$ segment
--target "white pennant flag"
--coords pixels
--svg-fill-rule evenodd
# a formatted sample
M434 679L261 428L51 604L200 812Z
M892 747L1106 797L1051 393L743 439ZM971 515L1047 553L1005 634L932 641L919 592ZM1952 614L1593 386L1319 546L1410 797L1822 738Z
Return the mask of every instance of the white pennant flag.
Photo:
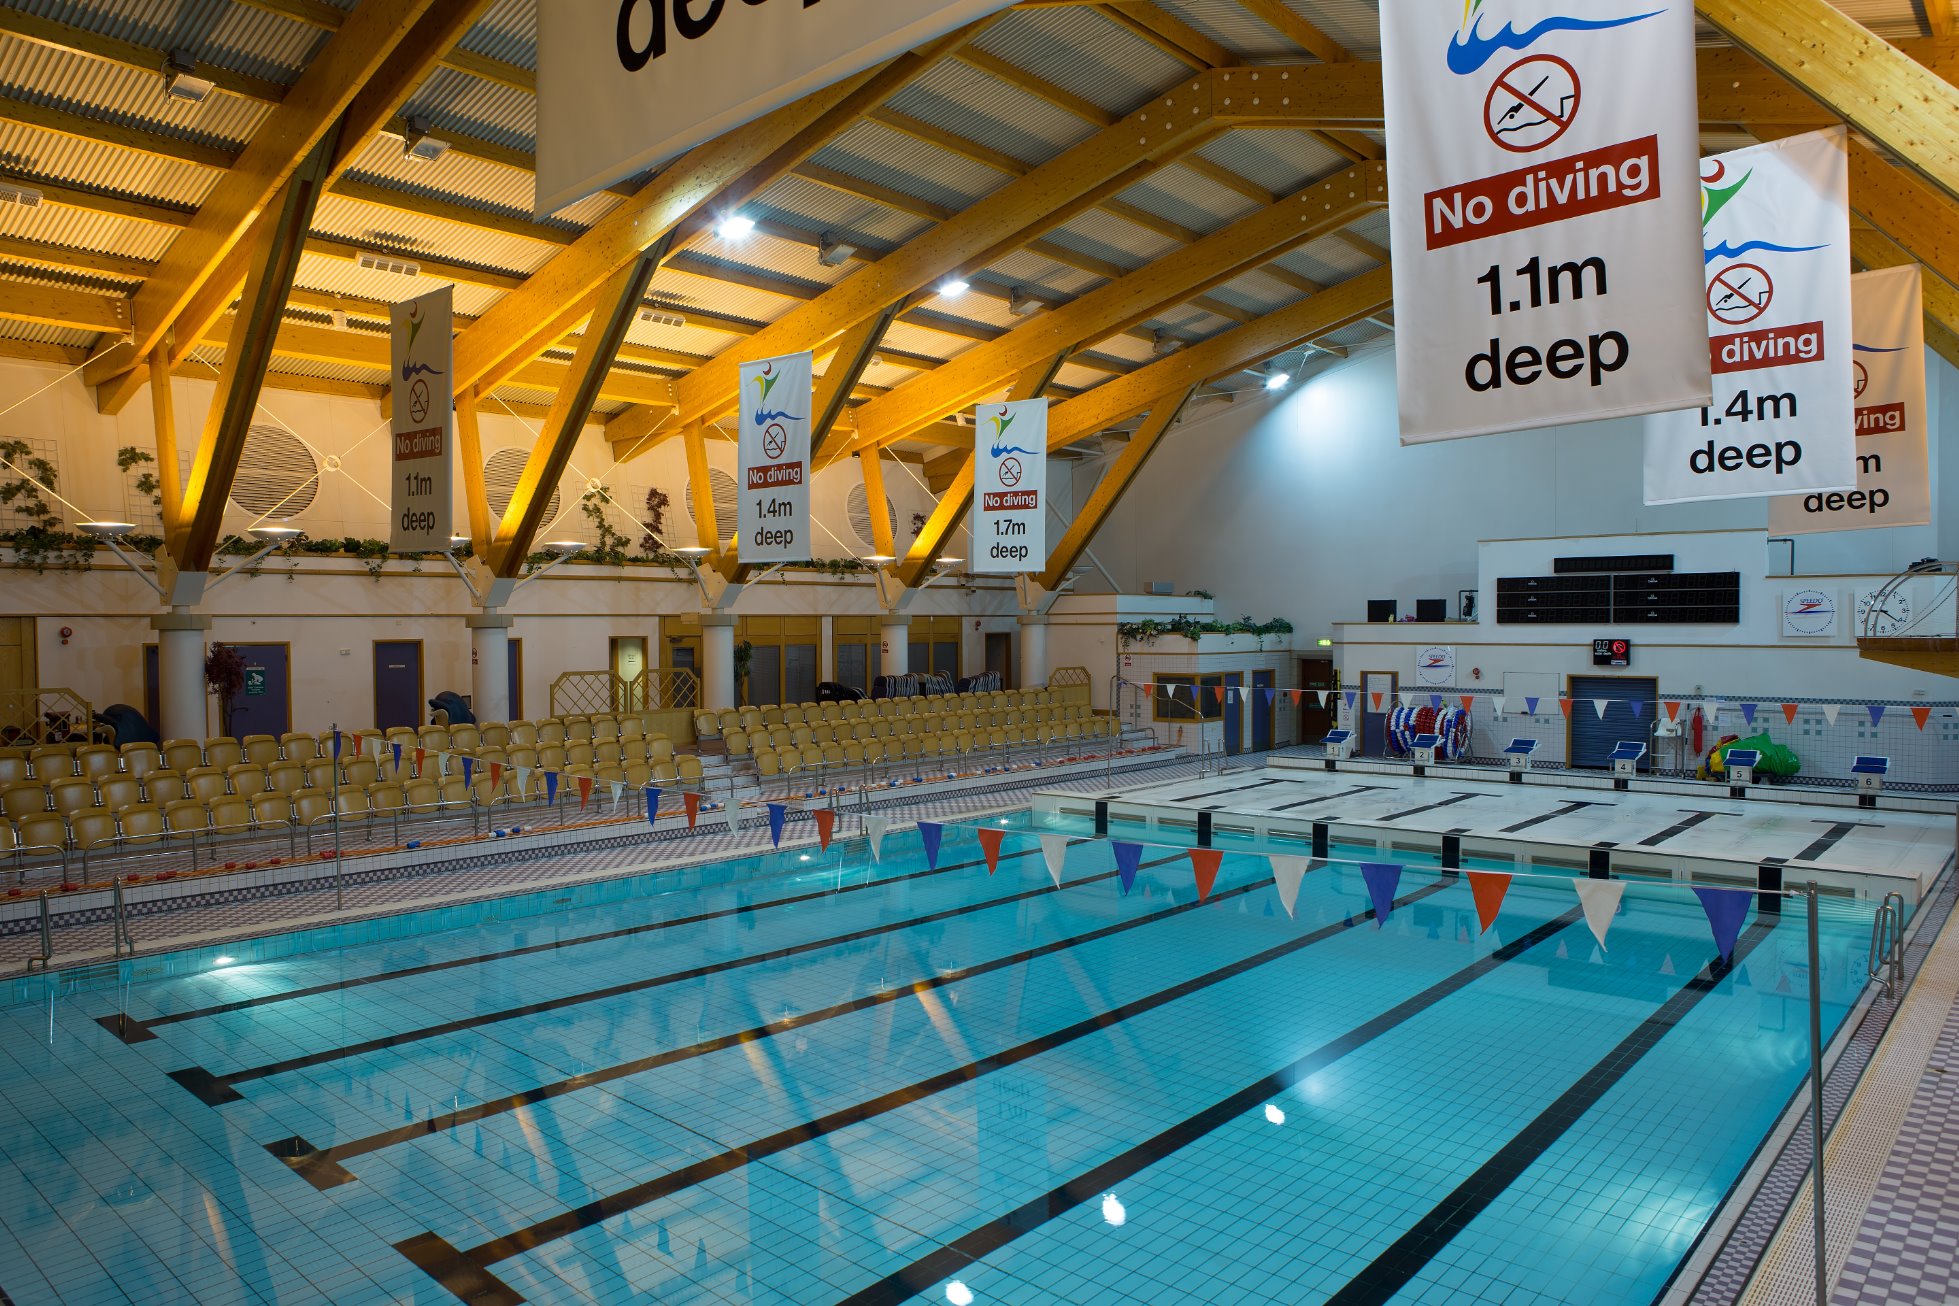
M1510 711L1507 699L1501 698L1496 701L1495 709L1496 715L1500 717L1509 714Z
M1295 916L1295 905L1303 876L1311 867L1311 858L1302 856L1273 854L1268 856L1275 885L1289 918Z
M1331 690L1321 689L1319 693L1320 704L1322 708L1328 706L1333 693Z
M1707 700L1702 703L1701 708L1704 719L1709 726L1717 725L1719 717L1724 705L1718 700Z
M1401 691L1398 695L1400 704L1403 708L1407 708L1412 705L1413 695L1411 691Z
M1061 886L1065 852L1069 841L1068 836L1056 833L1044 833L1038 837L1048 871L1056 887Z
M517 766L513 768L516 776L518 792L522 794L528 792L528 781L532 773L532 769L524 766Z
M1836 723L1842 705L1834 704L1822 704L1821 709L1827 722L1832 728Z
M616 808L621 798L623 784L621 781L610 781L611 804Z
M1572 881L1580 899L1585 919L1601 948L1605 947L1607 932L1620 904L1626 882L1606 879L1583 878Z
M881 844L891 824L890 818L875 816L865 816L863 820L863 828L868 841L873 860L881 860Z
M1602 719L1606 716L1610 701L1606 699L1594 699L1593 702L1598 718Z

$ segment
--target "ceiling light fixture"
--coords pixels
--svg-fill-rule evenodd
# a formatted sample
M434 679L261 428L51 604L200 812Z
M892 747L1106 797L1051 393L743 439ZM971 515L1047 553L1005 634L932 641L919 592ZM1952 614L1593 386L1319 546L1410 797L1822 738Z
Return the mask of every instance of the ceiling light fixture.
M449 142L430 136L428 119L418 116L411 116L406 121L403 142L403 157L425 162L435 161L449 150Z
M1176 352L1183 347L1183 341L1163 330L1159 329L1153 332L1152 341L1152 352L1158 356L1166 356Z
M716 227L717 234L721 239L731 241L741 241L752 235L756 226L754 219L742 213L736 212L725 215Z
M1289 384L1292 379L1290 373L1283 371L1277 371L1265 376L1265 388L1269 391L1279 391Z
M357 266L363 269L387 272L410 277L419 276L421 271L418 263L385 253L370 251L360 251L357 256Z
M820 236L818 258L820 264L827 267L839 267L849 262L858 252L858 246L827 232Z
M641 311L639 321L674 328L684 328L687 324L687 320L684 316L664 310L648 308Z
M1018 317L1031 317L1047 307L1046 302L1029 294L1024 288L1016 287L1010 293L1009 310L1012 315Z
M952 276L939 284L938 293L941 297L949 299L957 299L966 294L971 288L970 283L957 276Z
M171 51L166 57L163 72L165 92L168 98L195 104L204 102L214 88L213 81L195 75L196 62L187 52Z

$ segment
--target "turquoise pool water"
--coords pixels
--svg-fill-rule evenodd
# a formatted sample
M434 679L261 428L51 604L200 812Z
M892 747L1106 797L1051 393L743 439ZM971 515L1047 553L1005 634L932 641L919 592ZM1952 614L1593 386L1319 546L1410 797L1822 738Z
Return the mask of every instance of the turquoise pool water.
M1377 928L1359 865L1336 859L1308 870L1289 918L1264 858L1227 846L1209 901L1198 901L1186 853L1156 845L1125 895L1106 842L1073 843L1054 882L1032 832L1015 822L990 875L972 830L949 829L934 871L914 834L891 835L877 864L859 840L659 875L142 962L121 986L32 981L0 1013L0 1288L16 1303L852 1302L1647 1302L1659 1293L1807 1070L1807 957L1802 915L1750 915L1732 969L1720 967L1698 900L1674 887L1632 882L1601 950L1568 883L1518 878L1490 932L1480 935L1469 881L1406 858L1393 915ZM1869 908L1833 901L1823 907L1824 1024L1834 1031L1858 992Z

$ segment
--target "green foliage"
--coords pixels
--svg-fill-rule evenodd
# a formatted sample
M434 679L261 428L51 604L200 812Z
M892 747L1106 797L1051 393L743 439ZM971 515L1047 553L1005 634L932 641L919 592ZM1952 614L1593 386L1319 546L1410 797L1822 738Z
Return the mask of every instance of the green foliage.
M51 462L34 454L28 442L16 439L0 442L0 457L8 464L0 469L0 508L9 508L26 522L26 529L52 531L57 514L43 496L43 488L49 491L55 490L57 473Z
M151 453L135 446L125 446L118 450L117 467L126 474L138 467L146 468L136 476L134 487L140 493L147 495L155 508L161 509L161 482L157 473L147 469L155 464L155 458Z
M645 503L645 524L649 532L642 536L639 547L642 554L656 557L663 552L661 542L665 536L665 513L671 502L670 495L655 486L647 491Z
M597 539L597 546L585 555L593 563L616 566L624 563L628 557L628 538L613 528L604 511L610 488L602 485L582 495L580 510L593 524Z
M1180 615L1164 621L1149 619L1137 622L1118 623L1117 632L1120 644L1126 647L1133 644L1152 645L1160 637L1169 636L1195 640L1206 634L1258 636L1262 644L1266 637L1292 634L1294 627L1286 619L1276 617L1264 622L1254 621L1248 614L1230 622L1200 619L1187 615Z
M1205 600L1215 600L1215 593L1204 589L1192 589L1185 592L1187 597L1193 597Z

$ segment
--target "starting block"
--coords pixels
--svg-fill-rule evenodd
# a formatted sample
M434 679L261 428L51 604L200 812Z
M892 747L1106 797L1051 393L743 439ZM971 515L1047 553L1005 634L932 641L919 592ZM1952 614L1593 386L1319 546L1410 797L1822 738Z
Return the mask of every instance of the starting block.
M1725 773L1729 781L1731 797L1742 797L1746 787L1755 783L1753 773L1760 760L1759 750L1743 750L1730 747L1723 755Z
M1435 764L1437 747L1439 747L1439 735L1432 733L1415 735L1411 742L1416 775L1421 775L1426 768Z
M1524 774L1529 770L1532 757L1540 744L1538 740L1527 738L1516 738L1511 740L1504 750L1509 760L1510 779L1512 783L1522 783Z
M1609 754L1615 778L1615 789L1628 789L1630 779L1637 773L1638 765L1647 753L1647 744L1637 741L1620 741Z
M1332 770L1337 762L1350 759L1353 755L1353 731L1345 729L1336 729L1325 735L1324 746L1327 769Z
M1875 807L1877 794L1882 790L1883 777L1888 773L1889 756L1859 755L1855 759L1850 769L1856 785L1860 806Z

